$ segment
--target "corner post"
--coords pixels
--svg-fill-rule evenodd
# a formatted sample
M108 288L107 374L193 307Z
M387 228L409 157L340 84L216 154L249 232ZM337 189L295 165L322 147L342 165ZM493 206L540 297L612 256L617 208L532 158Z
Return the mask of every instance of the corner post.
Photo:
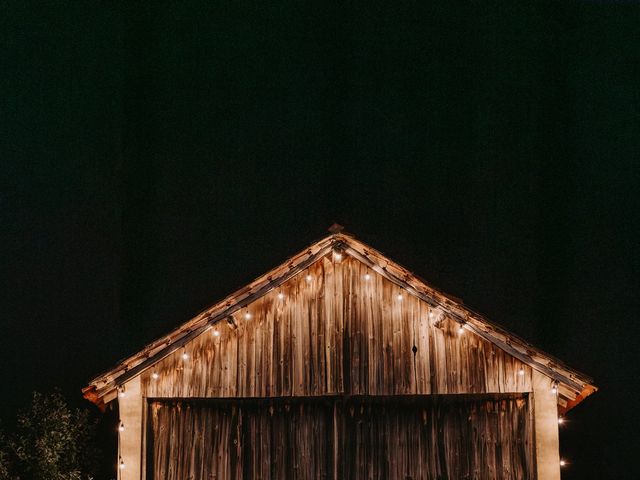
M124 427L124 431L119 432L119 442L118 449L119 453L118 464L118 480L141 480L142 452L143 404L140 376L136 376L127 382L124 386L125 397L118 397L120 420ZM124 463L124 468L120 468L120 458Z
M534 369L533 377L534 420L535 438L535 448L537 476L537 480L560 480L560 467L557 400L557 394L552 392L553 382L550 378Z

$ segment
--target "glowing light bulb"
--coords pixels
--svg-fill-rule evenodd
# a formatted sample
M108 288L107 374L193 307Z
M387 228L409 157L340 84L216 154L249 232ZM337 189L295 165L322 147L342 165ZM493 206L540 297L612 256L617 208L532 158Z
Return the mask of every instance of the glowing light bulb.
M563 467L567 465L567 462L564 460L560 460L560 466Z
M555 395L557 394L558 390L557 386L554 384L551 390L551 393Z
M118 394L119 397L122 398L126 396L126 391L125 393L124 387L121 387Z
M403 299L403 295L402 294L398 294L397 296L397 300L400 301L404 300Z
M125 468L125 464L123 460L121 458L119 465L119 467L121 470Z
M371 275L368 273L364 275L364 279L368 281L369 280L371 279Z
M342 258L342 254L338 252L335 252L334 254L334 258L336 261L340 261Z
M520 368L518 372L518 373L520 376L524 376L525 374L525 370L522 368Z
M460 325L458 329L458 334L461 335L464 333L464 326L462 325Z
M308 284L309 283L312 281L313 277L309 274L308 275L307 274L305 278Z
M279 294L278 292L278 299L282 300L283 298L284 300L284 295L281 291Z
M124 432L125 430L124 424L121 421L118 428L119 432Z
M186 351L184 353L183 351L182 358L184 360L188 360L189 356Z
M429 314L429 318L433 319L435 316L435 314L432 310Z
M252 316L250 312L246 312L244 316L244 317L246 320L250 320L252 317Z
M153 372L152 374L152 378L155 380L159 379L159 374L157 372Z
M564 419L563 417L559 417L558 420L558 424L560 425L564 424Z
M213 333L214 336L216 337L220 336L220 332L218 330L214 330Z

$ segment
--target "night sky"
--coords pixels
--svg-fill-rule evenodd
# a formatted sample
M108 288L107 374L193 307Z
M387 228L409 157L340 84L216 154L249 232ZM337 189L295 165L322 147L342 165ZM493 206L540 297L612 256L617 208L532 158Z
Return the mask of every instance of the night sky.
M640 300L640 5L632 2L542 2L520 7L511 2L475 2L471 5L376 8L370 4L314 7L275 1L273 8L240 1L221 9L206 5L126 6L116 2L10 2L0 4L0 395L0 416L7 425L33 391L59 387L74 405L87 405L79 391L90 378L320 238L334 221L436 286L593 378L601 390L571 412L561 434L561 454L571 463L563 479L639 479L638 351Z

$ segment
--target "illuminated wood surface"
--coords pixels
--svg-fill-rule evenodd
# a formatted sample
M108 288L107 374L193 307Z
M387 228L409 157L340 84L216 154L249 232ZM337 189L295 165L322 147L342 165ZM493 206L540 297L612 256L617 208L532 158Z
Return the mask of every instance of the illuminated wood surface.
M196 397L254 397L319 396L338 393L378 395L523 392L531 391L531 368L472 332L458 333L459 324L448 318L445 314L406 292L350 257L338 262L327 256L283 285L252 303L234 315L235 329L225 321L214 327L220 334L217 338L210 329L142 374L144 396L177 398ZM252 317L248 320L243 317L248 311Z

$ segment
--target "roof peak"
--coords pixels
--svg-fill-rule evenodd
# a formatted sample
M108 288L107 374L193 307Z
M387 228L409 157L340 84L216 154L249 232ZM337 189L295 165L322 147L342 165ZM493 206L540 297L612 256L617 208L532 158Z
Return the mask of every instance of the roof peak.
M334 223L327 229L330 233L335 234L337 234L343 232L344 230L344 226L340 224L336 223Z

